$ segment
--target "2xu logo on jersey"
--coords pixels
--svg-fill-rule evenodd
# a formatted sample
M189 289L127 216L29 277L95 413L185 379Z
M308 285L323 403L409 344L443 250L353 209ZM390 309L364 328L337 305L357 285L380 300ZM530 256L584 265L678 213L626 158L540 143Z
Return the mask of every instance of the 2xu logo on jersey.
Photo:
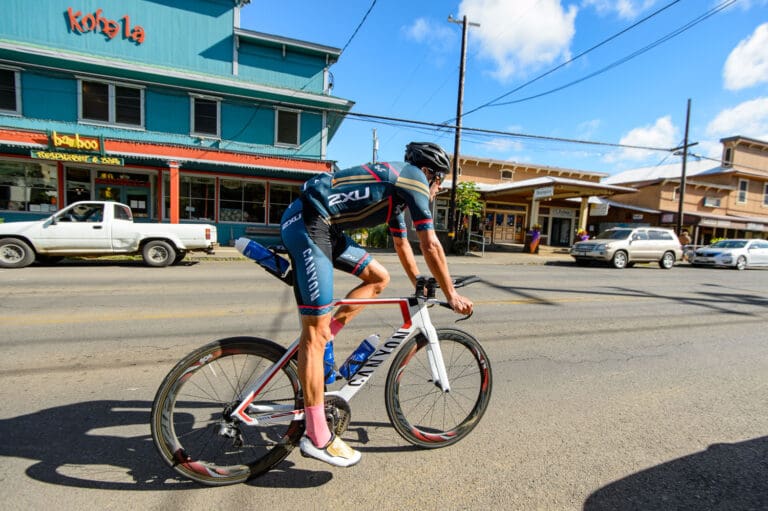
M354 190L348 193L340 192L342 193L332 194L328 195L328 201L329 206L333 206L351 201L358 201L367 199L371 197L370 190L367 186L364 191L358 190Z

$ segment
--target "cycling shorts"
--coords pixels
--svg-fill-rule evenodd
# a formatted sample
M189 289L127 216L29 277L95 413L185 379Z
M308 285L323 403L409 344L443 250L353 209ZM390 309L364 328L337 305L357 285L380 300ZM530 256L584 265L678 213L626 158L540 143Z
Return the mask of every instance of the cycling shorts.
M331 224L310 206L305 205L301 199L297 199L286 209L281 222L281 239L291 258L294 274L294 291L300 314L307 315L322 315L330 312L333 308L333 268L358 276L372 260L372 256L339 228Z

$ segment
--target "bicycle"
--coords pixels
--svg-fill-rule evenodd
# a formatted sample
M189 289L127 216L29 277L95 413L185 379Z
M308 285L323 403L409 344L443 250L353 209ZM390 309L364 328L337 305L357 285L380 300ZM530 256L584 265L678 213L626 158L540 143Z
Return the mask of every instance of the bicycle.
M264 473L287 457L299 441L304 431L302 394L297 372L298 338L287 348L267 339L241 336L216 340L192 352L176 364L159 387L152 406L151 427L154 443L164 461L180 474L204 485L217 486L240 483ZM447 303L435 299L435 279L420 279L412 296L401 298L336 299L334 305L387 305L400 307L403 324L381 343L357 372L351 375L342 388L325 393L326 416L333 432L339 436L345 432L352 415L348 403L394 353L385 384L385 406L391 423L399 435L412 444L424 448L437 448L452 445L468 435L478 423L488 406L492 388L492 374L488 357L477 339L457 328L434 328L428 310L434 304L450 308ZM456 279L455 286L461 287L480 279L468 277ZM291 273L277 273L266 270L287 283L291 283Z

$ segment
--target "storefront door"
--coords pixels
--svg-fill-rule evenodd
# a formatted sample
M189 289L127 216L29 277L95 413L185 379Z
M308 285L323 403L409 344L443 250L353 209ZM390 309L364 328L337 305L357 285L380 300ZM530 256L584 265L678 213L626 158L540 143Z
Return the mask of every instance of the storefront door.
M550 223L552 223L550 240L549 244L553 246L570 246L571 242L572 219L568 218L552 218Z

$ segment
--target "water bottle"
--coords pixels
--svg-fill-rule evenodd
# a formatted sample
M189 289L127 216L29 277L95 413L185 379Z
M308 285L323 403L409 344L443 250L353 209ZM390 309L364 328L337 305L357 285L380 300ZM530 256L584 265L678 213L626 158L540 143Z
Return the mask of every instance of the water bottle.
M333 340L327 342L324 353L323 362L324 371L325 379L325 383L328 384L332 383L336 380L337 374L336 369L335 371Z
M379 342L379 335L373 334L362 341L361 343L339 369L339 373L346 379L351 379L364 364L375 350Z
M288 260L280 256L275 254L257 242L248 238L240 237L235 241L235 248L244 255L254 260L268 271L278 276L283 276L288 270L290 264Z

